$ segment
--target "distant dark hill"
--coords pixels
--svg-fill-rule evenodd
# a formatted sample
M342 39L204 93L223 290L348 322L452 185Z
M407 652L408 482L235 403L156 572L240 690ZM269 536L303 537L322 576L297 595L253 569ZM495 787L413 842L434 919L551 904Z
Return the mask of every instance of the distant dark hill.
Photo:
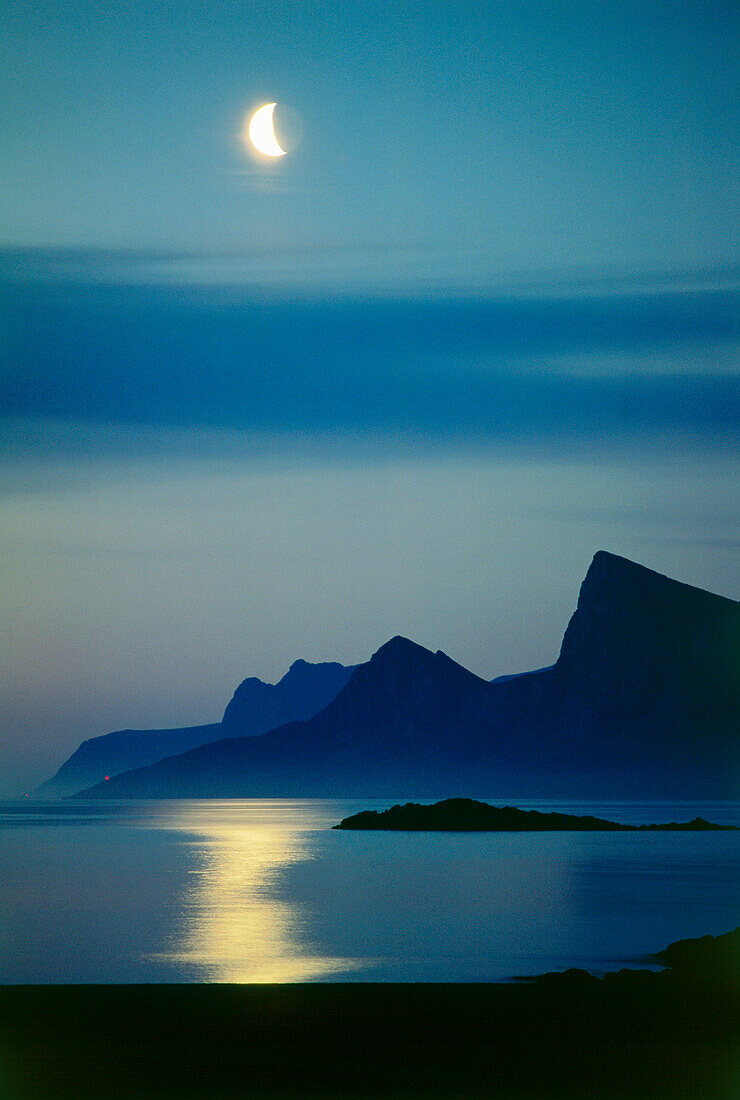
M145 766L162 757L179 753L223 736L221 722L198 726L167 729L139 730L125 729L85 740L62 765L53 777L41 785L34 793L35 797L60 798L79 790L81 786L99 782L107 776L113 776L123 771Z
M256 738L218 741L86 791L93 797L386 796L446 797L451 793L483 797L692 798L737 796L739 698L737 656L740 651L740 604L685 585L602 550L589 568L555 666L487 683L439 652L435 654L405 639L395 637L355 671L335 699L306 722L290 722Z
M699 817L689 822L641 825L622 824L588 815L573 815L554 812L525 811L512 806L496 807L473 799L455 798L428 805L413 803L396 805L385 811L362 811L343 820L332 828L339 830L434 831L641 831L737 831L734 826L713 824Z
M180 754L200 745L229 737L255 736L290 720L306 720L321 710L347 682L355 666L346 667L335 662L311 663L299 659L293 663L288 671L277 684L270 684L253 677L244 680L235 691L220 723L160 730L122 730L86 740L62 766L53 778L42 785L36 794L48 797L62 797L125 771L143 767L163 758Z

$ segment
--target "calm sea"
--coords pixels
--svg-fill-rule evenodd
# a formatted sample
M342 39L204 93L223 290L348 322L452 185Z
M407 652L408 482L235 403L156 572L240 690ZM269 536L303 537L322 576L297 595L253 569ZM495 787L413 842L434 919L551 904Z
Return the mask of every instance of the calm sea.
M598 972L636 964L675 939L727 932L740 922L740 833L548 833L544 834L336 832L330 826L361 808L386 808L391 802L264 800L42 804L0 803L0 983L406 981L495 981L577 965ZM719 823L740 824L740 803L548 803L517 800L519 807L588 813L630 823L684 821L699 815Z

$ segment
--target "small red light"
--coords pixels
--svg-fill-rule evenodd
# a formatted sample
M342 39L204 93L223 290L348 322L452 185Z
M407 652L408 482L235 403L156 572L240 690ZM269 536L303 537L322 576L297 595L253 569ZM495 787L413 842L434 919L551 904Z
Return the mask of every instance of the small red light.
M107 775L105 777L106 782L107 781L111 778Z

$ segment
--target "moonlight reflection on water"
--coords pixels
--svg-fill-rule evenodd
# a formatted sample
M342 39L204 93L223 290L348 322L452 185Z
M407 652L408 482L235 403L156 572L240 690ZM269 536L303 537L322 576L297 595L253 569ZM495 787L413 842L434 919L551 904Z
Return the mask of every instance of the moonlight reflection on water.
M8 804L0 807L0 983L224 983L501 981L579 965L598 973L644 963L645 956L681 938L722 934L737 925L740 854L737 832L573 833L401 833L332 831L331 825L363 809L387 809L387 800L271 800L106 803ZM740 823L737 803L544 803L521 800L519 807L582 814L635 823L703 818L727 824Z
M252 815L242 802L237 810L227 802L180 806L167 826L191 834L188 841L194 862L173 950L156 956L198 973L200 981L227 983L263 983L312 981L362 968L362 961L326 956L307 937L306 924L299 905L280 896L280 880L288 867L314 859L310 841L309 823L298 829L288 803L275 803L275 823L265 823L265 802Z

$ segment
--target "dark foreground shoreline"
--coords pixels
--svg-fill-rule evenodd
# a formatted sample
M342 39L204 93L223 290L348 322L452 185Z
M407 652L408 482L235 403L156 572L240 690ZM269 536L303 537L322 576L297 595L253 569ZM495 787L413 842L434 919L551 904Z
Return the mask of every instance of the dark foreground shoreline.
M5 1100L53 1100L57 1098L223 1100L240 1097L331 1100L422 1097L587 1100L647 1099L728 1100L736 1095L740 1074L740 1039L737 934L674 945L662 959L673 967L661 972L623 971L600 980L576 970L520 984L395 984L0 986L0 1096Z

